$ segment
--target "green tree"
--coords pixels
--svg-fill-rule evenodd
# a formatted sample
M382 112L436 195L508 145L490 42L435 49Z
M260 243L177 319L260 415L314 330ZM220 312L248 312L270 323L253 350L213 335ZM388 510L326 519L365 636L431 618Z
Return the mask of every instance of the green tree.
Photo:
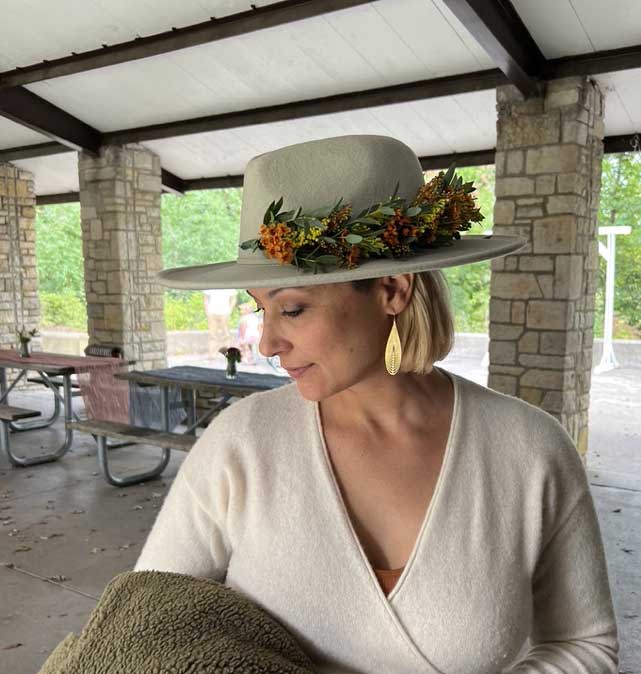
M165 268L229 261L236 260L239 231L241 198L242 190L234 188L214 190L200 190L189 192L183 196L163 195L161 210L163 241L163 260ZM184 292L169 290L171 296L185 296Z
M456 332L469 332L484 333L488 331L489 292L491 269L489 260L444 269L443 272L449 286L455 322ZM492 229L493 219L495 174L493 165L474 167L464 167L456 170L465 182L473 181L477 189L474 196L485 219L479 223L473 223L467 233L477 235ZM428 172L425 179L429 179L438 172Z
M614 338L641 339L641 302L639 295L641 288L641 182L641 153L608 154L603 158L601 196L598 222L599 226L626 225L631 226L631 234L616 236L616 268L614 302L615 324ZM600 255L599 272L599 281L596 297L595 326L595 336L602 337L604 317L606 262ZM605 237L598 237L605 244Z
M37 206L35 223L36 235L36 250L39 288L40 292L71 295L84 301L84 275L82 245L80 225L80 203Z

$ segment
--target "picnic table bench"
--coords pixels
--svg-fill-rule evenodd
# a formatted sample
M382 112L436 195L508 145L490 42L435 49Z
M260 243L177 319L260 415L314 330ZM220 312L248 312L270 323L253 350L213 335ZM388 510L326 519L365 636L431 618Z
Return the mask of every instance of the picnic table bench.
M146 481L157 477L165 468L170 458L170 449L189 451L196 440L196 436L152 429L110 421L98 420L69 421L68 425L73 429L91 434L96 438L97 446L98 460L101 471L108 483L114 486L121 487ZM123 441L128 444L140 444L157 446L163 449L163 454L159 463L150 470L125 477L118 477L109 470L107 438L111 438Z

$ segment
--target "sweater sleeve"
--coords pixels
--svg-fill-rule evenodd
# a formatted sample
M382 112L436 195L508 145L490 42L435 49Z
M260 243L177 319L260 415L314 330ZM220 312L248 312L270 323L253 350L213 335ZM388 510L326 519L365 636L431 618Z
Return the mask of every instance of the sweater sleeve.
M525 657L501 674L615 674L618 670L618 649L617 629L608 580L606 561L597 517L586 477L584 491L545 544L539 559L532 582L533 612L533 625L530 640L530 648Z
M210 425L194 445L179 470L134 567L134 571L149 570L168 571L209 578L223 582L232 552L230 520L235 521L230 512L242 510L244 490L239 487L243 477L235 459L235 434L229 434L229 425L223 421L228 416L221 413Z

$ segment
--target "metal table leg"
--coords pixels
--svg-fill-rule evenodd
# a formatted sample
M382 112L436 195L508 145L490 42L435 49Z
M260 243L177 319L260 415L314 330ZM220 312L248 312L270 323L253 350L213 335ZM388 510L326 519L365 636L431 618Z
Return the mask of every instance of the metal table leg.
M6 451L8 458L13 465L23 467L41 464L55 461L65 455L71 446L73 439L73 430L69 427L68 422L72 421L74 414L72 408L72 399L71 374L63 375L63 390L64 392L63 403L65 410L65 437L63 442L60 447L52 452L36 457L20 457L12 453L8 445ZM6 384L6 378L4 383Z
M114 448L108 447L107 438L103 436L96 437L97 447L98 462L101 473L109 484L118 487L122 487L147 481L158 477L164 470L168 464L171 456L171 450L168 448L163 448L161 458L158 464L150 470L124 477L120 477L116 476L110 471L108 461L108 451ZM161 387L161 409L163 430L170 431L169 426L169 393L167 387Z
M20 422L10 422L9 426L13 432L19 432L40 429L49 427L55 423L59 418L61 407L61 398L58 389L51 383L50 379L46 373L36 370L44 380L46 384L53 393L54 405L54 410L52 415L48 418L44 420ZM24 369L14 384L28 372Z

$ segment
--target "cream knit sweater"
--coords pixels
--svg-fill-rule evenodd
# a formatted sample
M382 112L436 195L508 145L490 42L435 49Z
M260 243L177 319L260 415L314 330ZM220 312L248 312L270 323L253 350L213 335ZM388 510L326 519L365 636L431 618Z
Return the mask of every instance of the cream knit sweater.
M296 637L323 674L616 674L618 661L617 631L600 531L583 464L568 434L554 418L538 408L442 370L454 381L454 413L441 473L416 543L401 577L388 597L383 593L352 526L334 476L324 440L318 404L301 398L295 383L244 398L223 411L204 432L183 463L134 569L172 571L224 581L276 617Z

